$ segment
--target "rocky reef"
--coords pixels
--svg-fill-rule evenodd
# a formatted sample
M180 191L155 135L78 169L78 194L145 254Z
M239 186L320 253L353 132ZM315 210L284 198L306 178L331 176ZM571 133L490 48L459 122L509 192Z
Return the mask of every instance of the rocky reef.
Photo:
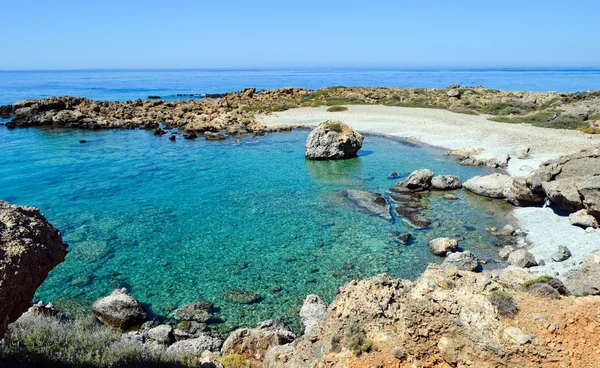
M19 207L0 200L0 338L4 335L8 324L14 321L29 308L32 299L36 290L42 283L50 271L65 259L67 246L63 243L61 235L44 217L36 207Z

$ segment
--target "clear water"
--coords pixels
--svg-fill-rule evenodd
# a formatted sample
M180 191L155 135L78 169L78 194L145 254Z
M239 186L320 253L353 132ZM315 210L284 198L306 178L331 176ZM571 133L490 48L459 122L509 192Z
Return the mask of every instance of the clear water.
M501 241L484 231L485 226L501 226L507 209L505 204L458 191L459 201L445 201L438 192L431 195L426 216L436 221L430 230L414 231L399 221L392 223L359 211L345 200L339 191L352 188L383 192L396 182L387 178L390 172L408 173L415 169L426 167L440 174L457 174L464 180L488 172L485 168L460 166L438 149L413 145L381 137L368 136L358 158L332 162L309 162L304 159L303 152L307 130L216 142L179 140L174 143L145 131L92 131L37 129L9 130L0 126L0 198L16 204L37 206L61 232L70 249L66 261L54 269L35 297L47 301L62 298L72 298L90 302L117 287L126 287L157 316L165 316L184 303L199 300L214 301L226 326L250 326L261 320L281 315L293 322L304 297L313 292L331 301L337 288L350 280L387 272L395 277L414 278L431 262L440 262L428 251L427 240L439 236L464 237L460 244L485 259L495 257L494 245ZM242 305L222 301L218 295L230 289L250 290L263 296L261 303ZM410 246L396 245L392 231L411 232L417 240Z
M158 95L166 99L178 99L177 94L204 93L222 93L250 87L265 89L288 87L301 87L315 89L327 86L343 85L348 86L384 86L401 87L444 88L451 84L476 85L505 90L551 91L582 91L600 88L600 70L588 69L443 69L410 70L394 69L357 69L321 68L315 69L170 70L139 70L29 71L0 71L0 105L10 104L24 99L63 95L80 96L104 100L130 100Z

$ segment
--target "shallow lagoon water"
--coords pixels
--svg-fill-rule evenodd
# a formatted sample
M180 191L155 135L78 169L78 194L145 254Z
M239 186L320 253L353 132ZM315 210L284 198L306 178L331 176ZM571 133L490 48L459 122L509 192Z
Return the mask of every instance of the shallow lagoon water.
M462 236L461 245L485 259L497 257L494 245L502 241L485 231L486 226L502 227L508 209L506 204L458 191L459 201L445 201L440 193L432 193L429 198L430 209L425 214L436 222L430 230L415 231L399 220L391 222L359 211L339 193L346 188L383 192L396 183L387 176L394 171L407 175L415 169L428 168L439 174L456 174L464 180L489 172L486 168L461 166L439 149L411 144L382 137L367 136L358 158L342 161L305 161L303 154L308 131L299 130L217 142L179 140L175 143L146 131L89 131L46 129L7 129L0 126L0 199L21 205L37 206L62 233L70 248L66 261L54 269L36 294L36 300L49 301L64 298L90 302L118 287L126 287L159 318L166 317L179 306L197 300L213 300L226 327L251 326L261 320L282 316L297 326L297 312L306 294L316 293L331 302L338 288L350 280L387 272L393 276L414 279L431 263L443 260L430 254L426 241L438 236ZM232 289L249 290L261 295L263 301L250 305L229 303L219 298L220 294ZM416 240L409 246L397 245L391 232L411 232Z

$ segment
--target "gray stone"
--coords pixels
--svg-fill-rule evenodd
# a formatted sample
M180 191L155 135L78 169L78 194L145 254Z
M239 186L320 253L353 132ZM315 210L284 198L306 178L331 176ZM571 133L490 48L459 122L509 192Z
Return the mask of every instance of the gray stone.
M427 190L431 187L432 181L433 176L434 178L434 173L427 169L421 169L415 171L410 174L408 178L396 184L396 187L403 188L410 190L417 191Z
M109 296L100 298L93 304L92 309L93 315L103 323L107 325L120 328L124 330L139 326L147 320L147 314L136 299L128 295L126 289L116 289Z
M364 140L363 136L344 123L333 121L327 121L322 123L310 133L307 139L305 150L305 156L309 159L317 160L328 159L345 159L355 157L357 153L360 149Z
M223 340L203 333L200 337L178 341L172 345L167 350L167 354L178 356L183 356L187 355L197 357L201 357L205 351L216 352L220 349L223 344Z
M569 220L572 225L574 225L586 228L591 227L595 229L599 227L598 222L593 216L589 214L587 210L583 209L569 215Z
M509 257L510 253L514 251L515 249L515 248L509 245L507 245L500 249L499 253L498 253L500 258L505 259L506 259Z
M447 268L452 267L456 267L460 270L467 271L475 271L479 266L477 259L473 253L469 251L461 252L449 254L441 265L441 267Z
M173 328L169 325L159 325L159 326L149 329L147 333L147 337L159 343L164 345L168 345L172 344L175 340L173 333Z
M600 295L600 263L585 262L577 267L571 269L564 274L563 279L566 287L574 296L596 295Z
M537 265L535 258L531 253L524 249L517 249L509 254L508 259L508 264L523 268L533 267Z
M571 253L569 249L565 246L559 246L557 250L553 252L552 257L552 259L556 262L561 262L566 260L571 257Z
M318 324L325 316L327 312L327 304L317 295L312 294L306 297L302 306L299 313L301 322L304 327L304 335L310 335L314 331Z
M435 255L441 256L445 256L449 252L457 252L458 244L457 240L448 238L437 238L432 240L428 243L430 251Z
M523 345L531 341L531 336L528 334L523 333L519 328L512 326L511 327L507 327L504 331L505 336L511 339L521 345Z
M284 322L282 318L278 317L276 317L276 318L264 321L258 323L256 328L262 330L269 331L282 330L292 332L291 328Z
M390 212L388 203L386 201L380 193L376 193L359 190L346 190L342 193L356 205L361 208L373 214L384 218L388 220L392 219Z
M433 177L431 181L431 185L432 189L439 190L449 190L460 189L462 186L462 182L459 177L451 175L439 175Z
M476 176L468 180L464 183L464 187L468 190L476 194L493 198L505 198L505 190L513 184L513 179L507 175L496 173L484 176Z

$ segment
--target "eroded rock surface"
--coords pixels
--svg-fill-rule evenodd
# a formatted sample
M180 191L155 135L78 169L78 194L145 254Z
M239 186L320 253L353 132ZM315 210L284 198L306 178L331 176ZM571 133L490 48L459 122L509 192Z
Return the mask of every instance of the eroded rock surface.
M139 302L128 294L126 289L116 289L108 296L99 299L92 305L92 311L95 317L105 324L110 326L117 327L123 330L127 330L133 327L139 326L147 320L147 313L141 306Z
M28 309L36 291L51 270L65 259L67 246L63 243L61 235L44 217L37 208L16 206L0 200L0 338L4 335L7 325L15 320Z
M355 157L362 145L364 139L362 135L343 122L333 121L327 121L322 123L310 133L307 139L305 150L305 156L309 159L317 160L336 159L345 159Z

